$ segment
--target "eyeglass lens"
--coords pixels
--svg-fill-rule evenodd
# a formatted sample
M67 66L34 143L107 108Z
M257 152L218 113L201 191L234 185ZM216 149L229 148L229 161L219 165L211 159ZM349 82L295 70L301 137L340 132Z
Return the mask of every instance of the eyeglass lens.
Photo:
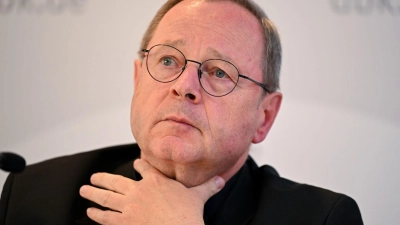
M199 74L199 81L203 89L209 94L217 97L229 94L235 87L239 78L239 73L237 69L234 65L227 61L219 59L209 59L201 64ZM165 45L155 45L149 51L147 57L147 68L150 75L157 81L165 83L170 82L178 78L182 73L186 67L187 62L188 62L182 52L173 47Z

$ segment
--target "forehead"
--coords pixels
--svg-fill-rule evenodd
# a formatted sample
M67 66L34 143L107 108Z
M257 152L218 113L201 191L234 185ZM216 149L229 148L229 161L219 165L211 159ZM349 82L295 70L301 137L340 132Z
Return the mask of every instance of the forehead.
M229 61L231 60L229 56L221 54L218 50L212 47L206 47L205 50L206 53L209 57L217 59L223 59ZM184 48L188 46L187 43L188 42L184 39L178 39L174 40L166 40L161 43L164 44L175 47L176 48Z
M158 44L169 44L181 49L188 58L199 57L203 59L195 58L198 60L205 60L201 57L217 57L232 61L237 65L241 62L252 63L261 63L263 41L262 28L256 17L244 8L234 3L227 1L203 1L187 0L179 3L167 12L158 26L148 47Z

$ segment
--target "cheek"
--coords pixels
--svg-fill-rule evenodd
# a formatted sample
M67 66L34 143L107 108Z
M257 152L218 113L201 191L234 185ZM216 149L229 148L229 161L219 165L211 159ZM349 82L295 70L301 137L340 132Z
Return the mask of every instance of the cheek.
M218 143L219 147L227 151L226 153L229 154L229 150L247 148L250 144L256 130L255 109L255 104L234 104L230 103L216 105L213 113L208 112L209 123L211 127L211 134L214 142ZM243 105L240 107L238 106Z
M131 126L132 132L136 140L140 139L140 135L145 133L153 123L154 115L158 107L162 101L166 91L160 87L157 87L157 83L144 77L134 91L134 95L132 99L131 110Z
M130 118L132 134L137 142L140 139L139 134L140 134L140 130L143 130L144 128L145 121L142 118L141 110L139 110L139 99L136 97L138 96L134 96L132 100L131 110L131 114Z
M132 103L134 107L138 108L137 111L144 112L148 113L154 111L155 107L160 104L168 93L169 85L155 81L151 77L148 73L143 73L141 76L141 80L137 86L135 86L134 94Z

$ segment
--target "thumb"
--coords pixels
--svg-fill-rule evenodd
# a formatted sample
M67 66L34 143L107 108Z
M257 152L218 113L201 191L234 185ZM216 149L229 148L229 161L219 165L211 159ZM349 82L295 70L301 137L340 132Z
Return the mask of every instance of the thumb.
M218 176L216 176L197 186L190 188L192 191L196 192L199 197L204 201L204 203L211 197L217 193L224 187L225 183L224 179Z

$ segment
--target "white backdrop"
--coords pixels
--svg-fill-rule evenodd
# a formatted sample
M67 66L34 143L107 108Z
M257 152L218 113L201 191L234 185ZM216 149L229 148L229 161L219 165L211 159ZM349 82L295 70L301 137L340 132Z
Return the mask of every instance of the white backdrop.
M397 89L400 84L399 68L400 58L400 0L308 0L298 1L276 0L257 1L277 25L281 34L283 47L282 89L284 100L280 114L270 134L263 143L253 146L251 153L259 164L267 163L274 166L283 176L296 181L320 186L352 196L359 203L365 224L400 224L400 198L398 192L400 188L399 164L400 154L400 101ZM0 151L12 151L23 155L29 164L53 157L118 144L133 142L129 126L130 99L132 94L132 69L141 38L147 25L163 1L101 0L0 0ZM0 184L4 183L7 173L0 171Z

